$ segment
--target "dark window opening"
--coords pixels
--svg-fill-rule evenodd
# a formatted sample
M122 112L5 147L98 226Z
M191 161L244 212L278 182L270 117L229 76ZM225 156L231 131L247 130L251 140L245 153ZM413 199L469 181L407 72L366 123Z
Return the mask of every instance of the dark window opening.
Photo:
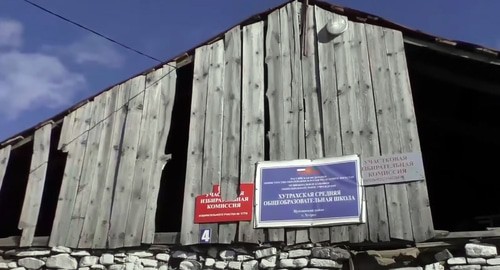
M157 204L156 221L155 225L157 232L180 232L181 226L185 177L188 146L191 105L193 70L194 64L192 63L177 70L177 75L175 99L172 114L171 126L166 146L165 153L173 155L171 159L166 165L162 173L162 175Z
M35 236L46 236L50 235L58 201L59 193L64 173L64 170L66 163L67 154L57 149L61 130L61 125L57 126L52 129L50 150L45 183L43 192L41 205L35 233Z
M33 141L29 142L11 151L3 183L0 192L0 213L2 216L2 220L0 223L0 237L17 236L21 235L21 231L18 229L18 225L23 203L29 175L33 145Z
M458 231L484 230L488 227L500 227L500 205L497 194L500 186L497 175L498 159L497 155L500 151L500 141L497 136L500 132L500 67L473 60L441 53L424 48L406 44L406 51L422 150L434 227L441 230Z

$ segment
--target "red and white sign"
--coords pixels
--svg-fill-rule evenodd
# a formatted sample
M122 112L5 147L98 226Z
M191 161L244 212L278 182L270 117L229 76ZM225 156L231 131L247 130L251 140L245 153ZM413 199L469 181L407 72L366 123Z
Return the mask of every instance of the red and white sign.
M218 223L223 222L246 221L251 221L252 217L253 199L254 187L253 183L240 184L240 195L235 200L223 201L220 196L220 185L213 185L213 192L208 194L204 194L196 197L195 206L195 212L194 223Z

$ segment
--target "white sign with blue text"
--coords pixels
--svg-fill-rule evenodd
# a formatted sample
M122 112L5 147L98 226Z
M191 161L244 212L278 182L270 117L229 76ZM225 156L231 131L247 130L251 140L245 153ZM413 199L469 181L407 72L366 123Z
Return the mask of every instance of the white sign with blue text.
M350 155L341 157L312 160L274 161L259 162L257 166L255 192L255 228L278 227L303 227L361 223L365 222L365 208L360 169L360 161L358 155Z

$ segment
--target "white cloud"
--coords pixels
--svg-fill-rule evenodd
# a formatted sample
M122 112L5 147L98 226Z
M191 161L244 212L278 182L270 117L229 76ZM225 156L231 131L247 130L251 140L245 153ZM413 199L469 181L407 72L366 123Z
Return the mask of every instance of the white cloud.
M0 48L5 47L10 48L14 47L15 48L22 46L22 40L23 28L22 24L16 21L4 18L0 18Z
M14 120L22 113L26 111L36 109L59 108L64 106L68 106L72 103L76 93L84 89L86 84L85 77L81 74L73 72L65 65L59 57L47 53L35 52L26 52L22 50L23 34L23 26L19 21L0 19L0 116L10 120Z
M29 109L44 108L56 108L70 105L77 91L82 90L85 84L85 79L83 75L69 71L67 67L56 57L38 53L24 53L16 51L12 51L4 53L0 53L0 113L7 116L8 119L14 119L21 113Z
M57 53L71 58L75 62L79 64L96 64L111 68L117 68L122 67L125 61L125 57L118 52L110 42L94 35L89 35L66 46L47 46L46 49L51 52Z

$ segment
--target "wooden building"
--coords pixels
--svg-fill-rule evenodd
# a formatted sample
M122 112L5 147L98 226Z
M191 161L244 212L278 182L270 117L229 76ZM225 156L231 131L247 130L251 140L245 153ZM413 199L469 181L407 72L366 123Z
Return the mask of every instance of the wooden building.
M500 144L493 134L500 130L497 119L500 97L499 52L467 43L447 40L409 29L369 14L316 1L309 1L309 5L293 1L270 11L254 16L184 54L107 89L52 118L1 143L0 150L0 212L6 221L0 230L0 243L14 243L20 246L66 246L76 248L115 248L157 243L189 245L200 243L200 229L211 228L211 243L244 243L282 242L289 245L308 242L346 243L350 245L409 245L457 237L500 236L496 231L486 231L487 227L497 227L494 215L500 212L492 193L497 185L484 179L494 179L494 161L480 157L489 151L500 150ZM220 184L222 199L236 198L240 183L252 183L255 178L255 163L266 160L314 159L356 154L362 158L421 151L428 179L364 187L367 222L360 224L324 227L255 229L252 222L197 224L193 222L196 196L211 192L213 185ZM470 191L471 181L481 181L482 189ZM464 199L475 208L474 213L461 208ZM481 172L475 172L466 166L484 166ZM438 231L434 228L473 233ZM470 223L460 223L463 216Z

